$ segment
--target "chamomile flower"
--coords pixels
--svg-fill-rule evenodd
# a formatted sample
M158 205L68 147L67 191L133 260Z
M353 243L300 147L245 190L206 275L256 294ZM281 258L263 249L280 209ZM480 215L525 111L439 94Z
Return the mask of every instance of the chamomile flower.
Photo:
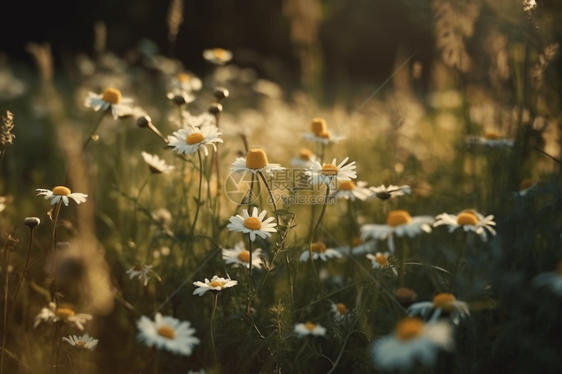
M215 143L222 143L223 141L220 137L223 133L218 132L216 126L205 126L198 129L190 127L176 131L173 135L168 137L168 145L174 148L174 151L180 154L184 154L188 155L196 153L198 150L202 150L207 157L208 151L206 145L212 145L215 151L217 150Z
M177 103L181 102L182 104L187 103L193 102L195 98L192 94L193 91L197 91L202 88L202 84L201 80L192 74L184 73L180 73L175 76L175 80L172 81L169 87L169 91L167 94L168 99L172 100ZM179 97L182 100L178 100Z
M345 319L350 316L349 310L345 304L340 302L341 303L331 303L331 306L330 311L333 315L335 319L341 321Z
M75 347L81 350L95 351L98 344L99 340L89 336L87 333L80 337L72 335L68 337L63 337L62 340Z
M85 101L85 105L87 108L91 108L96 111L102 110L106 111L110 110L115 120L121 117L126 116L131 114L133 109L132 105L133 101L131 98L123 98L120 90L112 88L108 88L103 94L97 94L92 92L88 92L88 96Z
M233 249L222 249L222 257L226 264L233 264L233 266L241 265L249 268L250 264L250 252L245 248L243 240L235 245ZM261 268L262 262L260 258L261 253L262 249L258 248L252 251L252 268Z
M447 225L450 233L460 227L466 232L472 231L479 235L483 241L487 240L488 231L491 235L495 236L496 232L492 226L497 225L493 220L494 216L492 215L485 217L479 213L473 210L465 210L457 215L444 213L436 216L436 221L432 226L437 227L443 225Z
M494 131L487 131L483 137L469 137L466 143L468 148L477 150L482 149L505 149L513 147L514 141L510 139L503 138L500 134Z
M208 61L216 65L224 65L232 59L233 55L231 51L225 49L219 48L215 48L211 49L207 49L203 51L203 57Z
M0 196L0 212L2 212L6 207L8 202L8 198L5 196Z
M339 258L342 256L341 253L334 249L328 249L324 243L320 241L321 242L316 242L311 244L311 249L313 257L313 261L319 259L323 261L326 261L331 258ZM310 256L309 250L307 247L302 253L300 257L300 262L305 262L309 260Z
M241 232L249 235L251 241L255 241L256 235L264 239L267 237L271 237L271 233L277 231L274 227L278 225L272 221L276 218L271 217L264 220L267 213L265 210L258 214L258 210L255 206L250 216L245 208L242 212L242 215L237 215L230 218L230 223L226 226L230 231Z
M408 309L410 316L420 315L424 318L426 318L430 311L434 311L429 321L435 321L440 317L443 312L448 313L453 324L457 326L461 318L468 317L470 314L468 304L465 302L457 300L451 293L440 293L435 295L432 302L420 302L411 305Z
M316 158L316 157L312 151L306 148L302 148L298 157L292 159L290 164L294 167L303 168L307 168L311 166L311 162L317 159Z
M303 134L303 138L307 140L319 143L326 145L330 143L336 143L344 139L344 137L339 135L333 134L327 129L326 121L322 118L314 118L311 125L312 133L307 132Z
M370 187L371 195L368 200L371 200L377 198L384 201L392 198L403 196L407 194L411 194L411 187L407 185L398 186L390 185L387 187L383 186L385 185L381 185L377 187Z
M555 271L551 272L542 273L533 278L532 282L533 286L538 287L546 286L551 289L551 291L562 297L562 260L558 265Z
M421 320L414 318L405 318L397 324L394 332L382 338L374 343L372 349L372 353L374 364L377 368L388 370L400 370L404 371L409 369L419 361L424 367L430 367L434 365L439 351L441 349L451 350L454 343L451 336L451 327L449 323L443 321L424 324Z
M136 264L125 273L128 274L130 279L137 277L139 281L140 282L144 284L146 287L150 278L149 273L153 270L151 270L153 266L151 265L140 264Z
M331 195L336 198L341 197L347 200L355 201L358 199L363 201L367 199L372 193L366 188L367 182L360 181L356 183L350 180L348 181L343 181L337 184L337 190Z
M141 316L141 319L137 321L137 326L139 330L137 337L139 341L150 347L154 346L158 349L164 349L179 355L187 356L191 355L194 347L200 343L200 340L194 336L195 330L191 325L189 321L182 321L170 316L163 316L159 313L156 313L154 321L145 316Z
M255 174L259 172L265 172L272 177L275 171L281 171L286 169L279 164L270 164L267 157L266 153L260 148L253 148L248 151L246 158L237 158L233 163L230 169L232 173L241 173L247 171L251 172Z
M81 330L85 329L84 328L84 324L89 321L93 318L90 314L81 313L77 313L69 307L63 306L57 308L55 303L51 302L47 308L42 308L41 312L35 317L34 328L36 328L41 322L45 322L50 324L61 321L62 322L76 327Z
M326 328L316 323L315 323L309 321L305 323L299 323L294 326L293 333L297 335L298 337L302 338L310 335L315 336L326 336Z
M380 253L382 252L378 252L375 254L367 254L367 258L372 261L372 268L375 269L382 269L389 268L391 265L389 261L388 260L390 253L388 252ZM395 268L392 268L393 272L397 275L397 272Z
M157 174L164 173L168 173L172 172L176 167L166 164L165 160L160 159L157 155L152 155L143 151L142 154L144 160L148 165L149 168L152 173Z
M309 177L310 185L325 184L335 189L336 182L340 184L345 181L349 181L356 178L355 167L356 169L355 161L345 165L349 159L347 156L340 164L336 166L337 163L335 157L332 162L333 163L320 165L318 161L311 161L311 167L304 172Z
M353 237L351 240L351 246L345 247L340 247L340 252L344 254L349 254L351 249L351 255L361 255L372 252L376 249L376 242L372 241L365 241L367 242L362 241L360 237Z
M525 196L532 193L536 188L537 184L536 180L532 178L526 178L520 182L518 190L514 194L517 196Z
M206 277L204 282L197 281L192 283L197 287L192 294L202 296L208 291L212 291L219 292L223 290L237 285L239 283L235 280L231 280L230 278L226 279L216 275L209 281Z
M69 197L73 200L78 204L85 202L88 195L81 193L72 193L70 189L64 186L56 186L52 191L47 189L36 189L37 196L45 196L45 200L50 199L50 205L54 205L58 203L62 200L66 207L69 205Z

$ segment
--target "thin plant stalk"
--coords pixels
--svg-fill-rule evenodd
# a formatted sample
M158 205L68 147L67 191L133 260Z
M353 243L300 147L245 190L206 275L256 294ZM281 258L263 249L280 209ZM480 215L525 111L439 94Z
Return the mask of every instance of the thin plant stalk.
M320 215L316 224L311 234L309 242L309 255L312 268L320 295L323 296L322 286L315 266L314 261L312 249L312 242L313 244L315 234L323 218L325 212L330 191L330 186L326 184L326 192L325 199Z
M84 152L84 151L92 139L92 138L96 132L103 121L104 118L106 113L107 113L107 110L104 110L101 115L97 122L93 128L87 139L86 139L82 148L82 152Z
M217 365L218 361L216 349L214 336L213 327L213 323L218 301L218 297L219 293L215 291L213 308L210 323L210 335L212 344L214 361L215 365Z
M405 272L406 264L405 262L408 255L409 249L406 236L404 237L402 241L402 249L400 257L400 266L399 279L399 283L401 287L404 287L405 283Z
M199 168L200 179L199 180L198 197L196 210L194 218L190 232L190 242L193 243L193 238L195 231L197 221L201 204L202 187L203 177L203 164L200 150L198 150ZM187 254L189 247L189 245L186 247L182 262L181 268L183 269L186 260Z
M252 254L253 250L252 245L252 241L250 235L251 234L248 234L249 246L249 254L250 258L249 265L249 274L250 278L252 274Z
M9 270L8 272L9 262L10 246L11 245L7 244L5 250L5 279L4 312L3 331L2 350L0 362L0 373L3 373L3 367L5 347L7 331L8 311L8 306L9 274Z
M12 305L8 314L8 320L11 315L15 306L15 303L20 289L24 279L26 275L27 269L28 269L30 265L29 264L32 247L33 239L33 235L35 227L31 228L30 229L30 241L27 254L26 259L25 265L19 282L16 288L12 301Z
M62 198L57 205L55 209L55 216L53 225L53 229L51 237L55 259L54 277L52 290L51 291L51 302L57 302L55 297L56 293L57 278L58 256L56 238L56 229L62 203Z
M453 289L460 267L460 263L465 251L467 243L468 237L468 233L465 232L464 235L463 246L462 246L457 258L454 269L452 274L451 283L449 287L449 293L451 293Z

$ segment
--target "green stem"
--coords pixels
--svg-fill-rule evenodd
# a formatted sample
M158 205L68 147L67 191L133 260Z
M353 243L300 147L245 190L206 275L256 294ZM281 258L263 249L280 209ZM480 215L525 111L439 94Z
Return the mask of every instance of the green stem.
M198 217L201 204L202 187L203 175L203 165L202 160L201 153L198 149L199 169L200 178L199 182L198 197L196 210L195 215L190 232L190 243L193 243L193 239L196 225ZM183 271L187 255L188 250L190 247L189 244L186 248L183 258L181 267Z
M402 241L402 249L400 259L400 268L399 279L399 283L401 287L404 287L405 281L405 270L406 266L405 261L408 255L409 250L406 237L404 237Z
M216 349L214 336L213 329L213 323L218 301L218 292L215 292L214 304L213 307L210 324L210 333L213 351L214 361L215 365L217 365L218 361Z
M323 296L323 292L321 284L314 262L312 248L312 242L313 244L315 234L323 218L325 212L330 191L330 185L326 185L326 191L325 200L318 220L311 234L309 245L309 255L312 268L315 278L320 295Z
M3 331L2 350L0 362L0 373L3 373L3 367L5 347L7 331L8 311L8 307L9 273L8 269L9 265L9 260L10 248L7 244L6 248L5 257L5 289L4 312Z
M62 198L57 205L55 209L55 217L54 221L52 234L51 239L53 247L54 255L55 259L54 276L53 285L51 291L51 302L57 303L55 296L57 288L57 278L58 256L56 238L56 229L60 212L61 207L63 203Z
M460 263L465 251L467 242L468 235L469 234L465 232L464 236L463 245L461 248L461 250L458 255L452 275L451 283L449 287L449 293L451 293L453 289L458 272L460 268Z
M82 148L82 154L86 148L91 140L92 140L93 135L95 134L102 122L105 116L109 109L103 111L98 121L95 125L93 129L88 137L84 143L83 147Z

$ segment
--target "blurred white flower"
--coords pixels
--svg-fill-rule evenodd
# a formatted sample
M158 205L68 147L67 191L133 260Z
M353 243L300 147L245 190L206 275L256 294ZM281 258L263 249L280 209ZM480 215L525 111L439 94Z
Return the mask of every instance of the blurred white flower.
M95 351L99 340L89 336L86 332L86 334L78 338L75 334L68 337L64 337L61 339L76 348L92 351Z
M294 327L293 333L302 338L303 337L311 335L314 336L326 336L326 329L320 325L309 321L310 322L296 324Z
M325 184L331 188L336 188L336 183L340 184L345 181L349 181L356 178L355 167L356 169L355 161L345 165L349 158L347 156L338 166L335 157L332 162L333 163L320 165L319 161L312 161L310 168L305 171L305 175L309 176L310 185Z
M225 49L219 48L215 48L213 49L207 49L203 51L203 57L208 61L214 64L219 65L224 65L232 59L233 55L231 51Z
M333 315L335 319L341 321L349 317L350 315L349 311L347 307L344 303L333 303L332 301L330 311Z
M145 287L148 283L149 279L150 279L149 275L150 271L151 273L152 265L138 264L136 264L125 273L128 274L130 279L137 277L140 282L144 284Z
M485 217L481 214L473 210L465 210L457 215L444 213L436 216L436 221L432 226L437 227L443 225L447 225L450 233L460 227L466 232L472 231L479 235L483 241L487 241L487 235L488 231L491 235L495 236L496 232L492 226L497 225L493 220L494 216L492 215Z
M558 265L555 271L542 273L533 278L532 281L533 286L537 287L541 287L545 286L549 288L553 292L562 297L562 260Z
M173 133L173 136L168 136L169 146L174 148L174 151L180 154L184 154L188 155L196 153L198 150L202 150L205 156L209 155L206 145L212 145L212 146L216 152L216 143L223 143L223 141L220 137L223 133L218 132L216 126L204 126L203 128L197 129L189 127L184 129L181 129Z
M336 250L332 249L327 249L326 245L320 241L311 244L311 248L313 260L319 259L323 261L326 261L331 258L339 258L342 256L341 253ZM305 262L309 260L310 256L309 250L307 247L302 253L300 257L300 262Z
M111 110L114 119L118 119L120 117L126 116L131 114L133 109L132 105L133 101L131 98L123 98L120 90L112 88L108 88L103 94L98 94L91 92L89 92L84 104L87 108L91 108L96 111L100 110L105 111Z
M334 197L342 197L347 200L355 201L358 199L363 201L367 199L371 194L368 188L365 188L368 182L358 181L357 184L350 180L351 181L343 181L337 184L337 190L331 195Z
M195 98L192 92L200 90L202 87L202 83L200 79L194 75L184 72L176 75L174 80L170 83L167 95L168 99L174 100L174 97L178 96L182 97L184 103L188 103L193 102Z
M166 164L165 160L161 159L156 155L152 155L143 151L142 154L144 160L148 165L151 172L157 174L164 173L168 173L172 172L176 167Z
M36 189L37 196L45 196L45 200L50 199L50 205L54 205L58 203L62 200L66 207L69 205L69 198L73 199L77 204L85 202L88 195L81 193L71 193L71 190L69 188L62 186L56 186L52 191L47 189Z
M233 264L233 266L241 265L249 268L250 264L250 252L246 249L243 241L241 241L235 245L233 249L222 249L222 255L223 259L227 265L229 264ZM257 248L252 250L252 268L261 268L262 262L260 257L262 250L259 248Z
M381 269L388 268L391 266L389 261L388 260L390 253L388 252L380 253L382 252L377 252L375 255L371 254L367 254L367 258L372 261L372 268L375 269ZM392 269L396 276L397 275L397 271L394 267Z
M141 316L141 319L137 321L137 326L139 330L137 337L139 341L150 347L154 346L158 349L164 349L179 355L187 356L191 355L194 347L200 343L200 340L194 336L195 330L191 325L189 321L182 321L170 316L163 316L159 313L156 313L154 321L145 316Z
M77 313L69 307L63 306L57 308L55 303L51 302L47 308L42 308L41 312L35 317L34 328L36 328L41 322L45 322L51 324L60 321L74 326L81 330L85 329L84 328L84 324L89 321L93 318L90 314L81 313Z
M302 135L304 139L325 145L327 145L330 143L336 143L344 139L343 136L336 135L327 130L327 126L326 121L322 118L316 118L312 119L311 133L307 132Z
M223 278L216 275L209 281L206 277L204 282L197 281L192 283L197 287L192 294L202 296L208 291L212 291L219 292L223 290L237 285L239 281Z
M408 309L410 316L420 315L426 319L430 311L434 311L429 321L436 321L441 316L442 312L450 313L450 319L454 325L458 325L460 319L470 315L468 304L465 302L457 300L451 293L440 293L435 295L432 302L420 302L411 305Z
M291 160L291 164L293 167L304 168L308 168L311 166L311 162L315 160L316 160L316 156L314 155L312 151L306 148L302 148L300 152L299 157L294 158Z
M479 150L484 149L505 149L513 147L514 141L506 138L502 138L497 132L493 131L487 131L483 137L477 137L473 136L467 138L466 144L469 149Z
M381 200L389 200L387 199L403 196L407 194L411 194L411 187L407 185L398 186L390 185L387 187L383 186L385 185L381 185L377 187L370 187L371 195L368 200L371 200L377 198Z

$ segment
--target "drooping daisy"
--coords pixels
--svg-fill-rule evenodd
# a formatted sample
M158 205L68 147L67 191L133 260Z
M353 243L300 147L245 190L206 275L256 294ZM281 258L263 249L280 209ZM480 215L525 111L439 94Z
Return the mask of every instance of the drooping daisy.
M342 256L341 253L334 249L327 249L327 246L323 242L319 241L311 244L311 249L313 257L313 260L321 259L322 261L326 261L331 258L339 258ZM302 253L300 257L300 262L305 262L309 260L310 256L309 251L307 247Z
M264 209L258 216L258 210L255 206L250 216L245 208L240 215L233 216L229 219L230 223L226 227L231 231L241 232L249 235L251 241L255 241L256 235L264 239L267 237L271 237L271 233L277 231L274 227L278 225L273 222L276 218L272 217L263 220L267 213Z
M194 336L195 329L191 327L190 321L182 321L170 316L163 316L159 313L156 313L154 321L145 316L141 316L141 319L137 321L137 326L139 330L137 337L139 341L150 347L154 346L158 349L164 349L179 355L190 356L194 347L200 343L200 340Z
M485 217L481 214L473 210L465 210L457 215L444 213L436 216L436 221L433 226L436 227L443 225L447 225L450 233L460 227L466 232L472 231L479 235L483 241L486 241L488 232L495 237L496 232L492 226L497 225L493 220L494 216L492 215Z
M245 248L243 240L235 245L233 249L222 249L222 256L224 261L225 259L225 264L233 264L233 266L241 265L249 268L250 264L250 252ZM257 248L252 250L252 268L261 268L262 261L260 257L262 249Z
M385 185L381 185L377 187L370 187L371 195L368 200L371 200L377 198L384 201L392 198L403 196L407 194L411 194L411 187L407 185L398 186L390 185L387 187L383 186Z
M137 277L139 281L140 282L144 284L146 287L150 278L149 273L151 272L152 266L153 265L137 264L136 264L125 273L128 274L130 279Z
M173 136L168 136L169 145L179 154L185 154L187 155L196 153L198 150L202 150L207 157L208 151L206 145L212 145L215 151L217 150L215 143L223 143L223 140L219 137L223 134L217 130L216 126L205 126L198 129L189 127L184 129L181 129L173 133Z
M322 118L313 118L311 129L312 129L312 133L307 132L303 134L303 138L307 140L312 141L326 145L330 143L335 143L341 141L345 137L333 134L327 129L326 121Z
M305 323L299 323L294 326L293 333L297 335L298 337L302 338L310 335L315 336L325 336L326 332L326 328L325 328L318 324L309 321Z
M189 103L195 100L195 97L191 94L193 91L197 91L202 88L202 84L201 80L192 74L184 73L179 73L171 83L169 87L169 91L167 94L168 99L173 100L177 104L181 103L182 104Z
M208 61L214 64L219 65L224 65L232 59L233 55L231 51L225 49L219 48L214 48L212 49L207 49L203 51L203 57Z
M476 149L474 150L483 149L504 149L513 147L514 141L510 139L505 138L495 131L487 131L483 137L469 137L467 140L467 147L470 149Z
M99 340L89 336L90 335L86 333L86 334L80 337L76 336L77 335L72 335L68 337L63 337L62 340L75 347L81 350L88 350L94 352L98 344Z
M551 291L562 297L562 260L557 266L556 271L550 272L542 273L533 278L532 282L533 286L538 287L546 286L551 289Z
M103 94L97 94L92 92L88 92L88 96L85 101L85 106L93 109L96 111L102 110L104 111L111 110L114 119L118 119L120 117L126 116L131 114L133 109L132 102L133 104L133 99L129 98L123 98L120 90L112 88L108 88Z
M515 192L515 195L520 196L525 196L530 193L536 188L537 184L536 180L532 178L526 178L520 182L518 189L519 190Z
M58 203L62 200L66 207L69 205L69 197L73 200L78 204L85 202L88 195L81 193L71 193L71 190L69 188L62 186L56 186L52 191L47 189L36 189L37 196L45 196L45 200L50 199L50 205L54 205Z
M260 148L251 148L248 152L245 158L237 158L233 163L230 169L232 173L241 173L247 171L251 172L255 174L259 172L265 172L272 177L275 171L281 171L286 169L279 164L270 164L267 157L266 153Z
M337 183L337 190L331 195L334 197L341 197L347 200L355 201L357 199L364 201L371 195L371 192L366 188L367 182L359 181L357 184L350 180Z
M170 165L166 164L165 160L161 159L156 155L152 155L143 151L142 154L144 160L148 165L151 172L155 174L165 173L169 173L175 169L175 167Z
M342 321L343 320L350 316L349 310L345 304L340 302L341 303L331 303L331 308L330 310L336 320Z
M209 281L206 277L204 282L197 281L192 283L198 287L194 290L193 295L197 295L202 296L208 291L212 291L219 292L223 290L237 285L239 283L235 280L231 280L230 278L226 279L216 275Z
M430 311L434 311L433 315L431 316L430 321L435 321L440 317L443 312L448 313L453 324L457 326L461 318L468 317L470 314L468 304L465 302L457 300L451 293L440 293L435 295L432 302L419 302L411 305L408 309L410 316L420 315L425 319L428 315Z
M347 156L340 164L336 166L336 158L333 159L332 163L320 165L318 161L311 161L311 167L304 172L309 177L310 185L325 184L335 189L336 183L340 184L345 181L349 181L356 178L356 174L355 170L356 166L354 161L346 165L344 164L350 159Z
M57 308L55 303L51 302L47 308L42 308L41 312L35 317L34 328L36 328L41 322L45 322L51 324L60 321L74 326L81 330L85 329L84 328L84 324L89 321L93 318L90 314L80 313L77 314L74 310L67 306L62 306Z
M312 151L306 148L302 148L298 157L292 159L290 164L294 167L298 167L307 168L311 166L311 161L317 160L316 159L316 157Z
M388 260L390 253L388 252L380 253L382 252L377 252L375 255L371 254L367 254L367 258L371 260L373 269L380 269L389 268L391 265L389 261ZM397 275L397 272L395 268L392 268L393 272Z
M351 247L347 246L348 247L340 247L339 249L341 253L345 254L349 254L351 249L351 255L361 255L372 252L376 249L376 241L365 241L367 242L362 241L360 237L353 237L351 240Z
M388 238L388 246L391 253L394 253L394 243L393 236L395 235L399 237L408 236L412 238L423 232L430 233L431 231L431 226L435 220L430 216L421 216L411 217L407 211L403 210L395 210L388 213L387 218L387 222L385 225L381 224L366 224L361 227L361 233L363 241L369 238L377 240L383 240Z

